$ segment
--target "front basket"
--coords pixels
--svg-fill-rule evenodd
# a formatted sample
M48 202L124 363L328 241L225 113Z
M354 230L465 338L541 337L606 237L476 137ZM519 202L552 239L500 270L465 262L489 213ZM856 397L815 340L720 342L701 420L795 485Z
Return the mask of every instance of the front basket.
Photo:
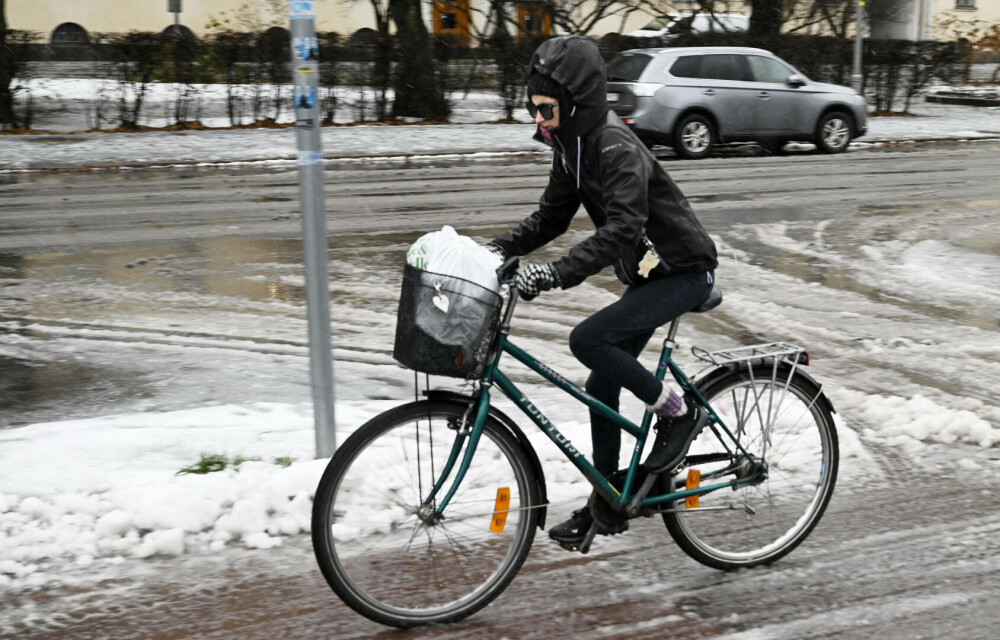
M497 328L501 299L498 294L482 286L462 278L425 271L405 264L397 320L393 357L407 367L423 373L475 380L482 375Z

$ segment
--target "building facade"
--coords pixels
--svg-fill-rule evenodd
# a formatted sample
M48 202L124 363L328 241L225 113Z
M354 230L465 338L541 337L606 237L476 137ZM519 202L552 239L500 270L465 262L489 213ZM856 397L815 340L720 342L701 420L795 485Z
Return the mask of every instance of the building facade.
M1000 0L869 0L867 4L872 20L872 36L879 38L912 39L922 40L945 38L948 34L939 27L945 22L951 20L989 24L1000 23Z
M288 18L282 12L285 0L5 0L9 28L40 32L44 41L55 43L87 42L90 34L124 32L135 30L157 32L172 28L190 32L200 37L219 29L242 31L262 31L275 26L288 28ZM946 38L948 34L934 26L947 18L991 24L1000 22L1000 0L868 0L872 37L917 39ZM486 0L429 0L424 3L425 23L432 32L453 35L464 44L472 44L475 35L482 32L488 7ZM374 12L369 0L315 0L317 30L349 36L361 30L375 28ZM558 31L541 0L509 0L510 16L517 19L517 33L550 34ZM624 16L616 15L604 18L591 29L589 35L599 37L609 33L628 33L646 24L652 17L649 12L636 11ZM726 11L749 11L746 0L719 0ZM672 6L679 11L688 11L699 6L695 0L673 0ZM838 4L849 0L828 0Z

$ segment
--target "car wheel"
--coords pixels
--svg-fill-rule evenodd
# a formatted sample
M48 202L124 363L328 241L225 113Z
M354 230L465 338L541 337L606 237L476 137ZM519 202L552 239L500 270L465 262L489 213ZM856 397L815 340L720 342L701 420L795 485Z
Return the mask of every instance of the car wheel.
M841 112L831 112L826 114L820 119L816 129L815 144L822 151L826 153L839 153L845 150L853 137L853 127L850 117Z
M711 153L716 137L714 126L708 118L699 114L691 114L681 120L674 129L674 148L677 154L684 158L693 159L705 158Z

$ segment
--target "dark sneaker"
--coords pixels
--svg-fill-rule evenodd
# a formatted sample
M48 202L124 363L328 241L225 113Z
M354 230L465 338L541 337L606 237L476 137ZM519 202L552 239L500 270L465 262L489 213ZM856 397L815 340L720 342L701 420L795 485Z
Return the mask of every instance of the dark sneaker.
M549 536L554 540L565 545L576 545L583 541L594 520L589 508L585 507L574 511L569 520L556 525L549 529Z
M658 431L652 450L643 465L648 472L657 474L676 468L683 460L691 444L707 423L707 414L701 407L691 404L687 413L680 416L661 418L654 427Z
M566 548L571 550L577 548L585 539L595 521L589 505L572 513L570 519L552 527L549 531L549 537L558 542ZM615 524L604 524L598 520L594 533L601 536L613 535L627 531L629 527L628 521L623 519Z

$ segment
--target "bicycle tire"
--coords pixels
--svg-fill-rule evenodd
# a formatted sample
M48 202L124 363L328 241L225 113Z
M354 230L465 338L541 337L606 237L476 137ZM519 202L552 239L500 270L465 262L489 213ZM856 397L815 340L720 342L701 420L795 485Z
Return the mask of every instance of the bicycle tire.
M464 403L445 401L420 401L394 408L369 420L345 441L332 458L318 486L313 508L312 533L314 552L324 577L340 599L360 614L376 622L402 628L457 621L471 615L494 600L515 577L530 550L538 520L539 491L529 453L508 429L490 415L463 483L444 512L444 520L432 525L420 519L416 512L433 483L429 478L441 472L468 407ZM504 486L509 489L510 502L502 532L491 531L498 494ZM451 485L450 478L437 495L441 499ZM456 461L451 476L459 469Z
M699 510L687 507L684 501L677 501L662 516L670 535L684 552L702 564L721 570L733 570L771 563L791 552L808 537L824 513L835 487L839 461L838 438L829 403L819 386L810 377L782 362L776 369L771 362L714 371L699 384L701 393L751 455L764 457L768 477L758 484L721 489L699 497ZM702 473L702 486L734 479L739 473L705 477L706 472L719 471L720 462L693 465L667 478L670 491L684 489L688 470L695 469ZM720 440L707 428L692 445L689 456L721 452ZM772 424L770 441L765 445L761 425Z

